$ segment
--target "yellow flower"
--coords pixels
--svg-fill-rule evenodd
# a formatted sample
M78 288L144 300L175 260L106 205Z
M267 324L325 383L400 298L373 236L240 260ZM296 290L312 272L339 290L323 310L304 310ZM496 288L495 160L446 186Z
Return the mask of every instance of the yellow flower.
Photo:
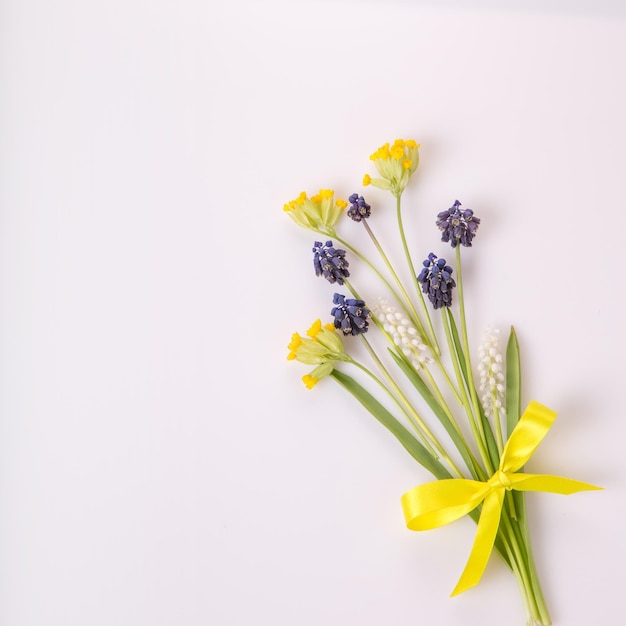
M334 226L345 209L348 205L344 199L334 199L334 191L329 189L321 189L318 194L308 197L304 191L295 199L285 204L284 209L297 224L305 228L330 234L334 234Z
M393 144L387 143L377 149L370 157L382 178L371 178L367 173L362 181L364 185L372 185L382 189L389 190L398 198L408 183L410 177L417 168L419 163L419 145L413 140L396 139Z
M308 389L312 389L319 381L320 380L316 378L311 375L308 374L302 377L303 382Z
M332 324L323 325L319 319L313 323L304 336L294 333L288 346L289 351L288 360L296 360L302 363L316 366L311 372L303 377L304 384L310 389L320 380L332 372L337 361L346 361L350 360L344 349L342 338Z

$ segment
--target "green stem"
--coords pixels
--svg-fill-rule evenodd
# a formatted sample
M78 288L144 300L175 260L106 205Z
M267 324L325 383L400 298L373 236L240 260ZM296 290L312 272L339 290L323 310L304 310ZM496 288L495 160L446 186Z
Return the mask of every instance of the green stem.
M507 554L511 568L516 578L526 612L528 618L534 619L535 612L535 606L527 585L527 579L522 572L523 565L518 562L518 558L519 550L514 550L512 546L510 537L500 527L499 532L500 538ZM527 626L532 625L527 622Z
M451 379L440 358L437 354L433 352L433 358L450 389L455 397L455 398L460 405L464 405L459 391L456 387Z
M473 377L468 336L464 302L463 284L461 263L460 244L455 247L456 255L457 285L459 305L461 320L461 338L463 345L463 356L465 360L467 372L467 380L476 423L481 440L486 450L487 444L486 437L480 414L480 410ZM488 470L493 472L494 468L490 461L487 466Z
M416 424L412 417L400 401L384 383L370 370L366 366L355 360L351 359L348 361L366 374L379 385L404 414L408 419L421 442L436 461L440 458L425 436L421 431L418 424Z
M532 585L532 589L541 620L541 624L546 625L551 624L551 620L539 580L533 553L529 530L525 504L525 498L523 493L518 492L521 497L518 501L517 520L513 522L513 526L517 529L520 535L520 542L524 547L526 554L526 560Z
M370 355L380 370L397 397L401 399L404 406L404 411L410 419L412 424L417 428L419 433L426 438L439 454L444 459L455 474L460 478L464 478L463 474L437 439L419 414L406 397L375 352L371 345L367 340L363 334L359 335Z
M407 308L410 309L412 315L408 315L416 325L422 336L425 337L426 333L422 322L415 308L409 295L404 287L382 247L373 232L367 221L363 220L362 223L364 227L378 251L382 259L393 278L398 288L402 294L405 300Z
M486 478L482 471L482 469L473 455L469 447L466 443L462 432L454 416L440 390L435 380L430 372L427 368L423 368L423 372L429 383L429 387L437 399L442 408L445 412L460 438L465 444L465 448L469 457L472 462L473 468L467 467L471 471L473 469L479 474L479 479L483 480Z
M436 354L441 354L441 350L438 343L430 315L424 299L422 291L417 280L417 276L411 256L409 251L402 218L401 205L401 197L399 194L396 198L397 218L400 236L404 252L415 289L418 295L425 319L427 320L429 332L429 340L433 349Z
M534 625L551 626L551 621L541 589L534 565L529 539L517 525L514 521L510 520L508 514L503 509L502 518L505 527L500 532L507 536L515 555L515 561L521 577L520 587L527 607L529 623Z
M461 392L461 402L468 416L468 421L478 447L479 453L483 462L486 472L490 474L494 472L486 446L481 437L475 421L472 417L472 409L468 398L456 353L448 316L450 313L446 308L442 311L442 315L446 337L454 369Z
M537 609L532 590L531 582L525 557L519 545L518 539L515 535L512 525L507 512L503 509L501 519L504 524L503 533L507 535L515 556L515 561L517 562L523 582L523 586L529 603L532 616L535 617L537 613Z

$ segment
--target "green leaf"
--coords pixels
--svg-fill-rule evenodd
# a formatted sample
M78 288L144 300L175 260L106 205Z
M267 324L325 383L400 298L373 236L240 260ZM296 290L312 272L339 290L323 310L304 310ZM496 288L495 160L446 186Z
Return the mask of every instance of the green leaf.
M508 437L520 419L521 411L521 366L518 340L513 326L512 325L507 345L506 354L506 411L507 431Z
M490 422L485 415L484 410L481 403L479 401L478 405L480 413L480 417L484 432L485 432L485 437L487 444L488 452L492 463L495 468L499 467L500 457L496 442Z
M448 310L448 314L456 356L460 365L468 394L471 395L470 389L470 385L473 385L473 377L468 376L467 365L457 327L452 312ZM499 463L499 455L491 424L484 414L483 409L479 401L478 405L480 414L479 416L485 435L488 453L493 466L497 467ZM455 358L454 354L451 358Z
M437 418L445 428L466 464L474 479L478 480L478 475L475 468L475 462L472 456L469 448L462 436L456 429L449 416L417 372L402 358L389 348L390 354L398 365L426 402Z
M507 429L507 435L509 436L519 421L521 414L521 365L518 340L513 326L512 326L507 344L506 355L506 396L505 401ZM522 492L515 491L512 495L514 506L512 513L513 517L524 520L525 518L524 512L525 508L524 496ZM524 472L523 467L517 471Z
M453 477L445 468L380 402L351 377L335 369L331 375L348 391L382 424L393 434L414 459L438 479Z
M451 356L456 359L460 366L464 381L469 394L468 372L467 371L466 362L457 326L453 314L447 307L446 310L450 324L451 332L453 340L455 352L456 354Z

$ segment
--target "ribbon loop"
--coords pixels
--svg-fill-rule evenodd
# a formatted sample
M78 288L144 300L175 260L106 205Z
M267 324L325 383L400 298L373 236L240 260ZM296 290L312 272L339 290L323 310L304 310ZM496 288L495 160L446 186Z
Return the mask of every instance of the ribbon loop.
M533 400L527 407L506 443L497 471L485 482L463 479L452 479L438 480L415 487L401 497L407 527L412 530L427 530L447 524L463 516L482 504L482 509L473 546L464 571L452 595L457 595L476 585L480 580L489 559L498 531L505 491L509 490L553 492L565 495L586 490L597 490L601 488L585 483L557 476L516 473L530 458L549 430L557 416L555 412Z

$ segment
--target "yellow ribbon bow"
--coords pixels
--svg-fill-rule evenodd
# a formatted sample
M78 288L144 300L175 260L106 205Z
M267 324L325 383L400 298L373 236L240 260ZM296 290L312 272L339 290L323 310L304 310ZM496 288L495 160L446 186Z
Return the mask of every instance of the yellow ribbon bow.
M585 490L596 490L602 488L558 476L516 473L530 458L551 427L556 417L555 412L533 400L524 412L505 445L498 469L488 481L483 482L466 479L443 479L415 487L403 495L401 500L407 525L410 530L426 530L436 528L458 519L482 504L475 540L466 566L452 596L462 593L478 583L485 569L494 544L500 522L501 511L506 490L535 491L569 494Z

